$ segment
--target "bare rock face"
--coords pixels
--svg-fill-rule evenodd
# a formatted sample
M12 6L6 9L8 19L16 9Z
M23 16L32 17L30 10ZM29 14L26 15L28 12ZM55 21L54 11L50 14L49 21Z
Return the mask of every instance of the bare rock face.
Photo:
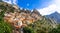
M39 12L37 11L39 10L33 9L33 12L31 12L41 16Z
M4 2L0 2L0 13L2 11L4 12L4 21L10 22L9 23L17 23L18 25L27 25L27 24L31 24L34 23L36 21L40 20L40 21L45 21L43 22L44 23L46 22L48 26L48 22L49 24L52 22L46 19L46 18L40 15L40 13L35 9L33 10L33 12L30 11L30 10L27 10L27 9L21 9L17 7L16 5L11 5L11 4L8 4ZM50 23L49 22L50 22ZM53 25L53 24L52 25Z

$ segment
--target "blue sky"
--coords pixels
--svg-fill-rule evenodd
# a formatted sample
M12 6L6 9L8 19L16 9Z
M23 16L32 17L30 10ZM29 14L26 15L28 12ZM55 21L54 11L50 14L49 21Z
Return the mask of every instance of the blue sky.
M19 6L21 8L23 8L31 10L35 8L39 11L37 12L40 12L41 15L49 15L55 12L56 12L60 13L60 0L3 0L3 1L8 3L11 4L15 4Z
M31 9L37 8L41 8L45 7L49 5L51 0L18 0L18 3L17 4L21 7Z
M49 1L53 1L51 0L16 0L16 1L17 5L23 8L30 9L30 10L36 8L42 8L46 7L52 3ZM14 2L15 0L6 0L4 1L9 1Z

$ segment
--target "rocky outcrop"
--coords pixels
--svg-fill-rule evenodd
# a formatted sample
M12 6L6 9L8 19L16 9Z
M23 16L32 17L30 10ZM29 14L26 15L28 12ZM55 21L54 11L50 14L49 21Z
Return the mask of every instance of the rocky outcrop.
M20 22L21 21L26 24L29 24L42 19L42 17L36 9L32 10L34 11L32 13L31 11L26 9L27 10L24 9L20 10L22 9L18 8L18 6L5 3L6 2L1 3L3 2L0 2L0 6L2 6L0 9L0 10L5 9L4 12L5 10L4 16L4 20L11 23L16 22ZM3 7L3 8L2 9L2 7Z
M38 20L43 20L45 17L41 16L40 13L35 9L32 12L30 10L27 10L27 9L20 9L20 8L18 8L18 6L15 5L8 4L4 2L0 2L0 12L2 10L4 11L4 20L10 23L15 23L15 24L18 23L19 26L25 24L25 25L30 24L36 21L38 21ZM48 21L45 19L46 21L49 23L49 22L52 22L48 20ZM49 21L49 22L48 22Z

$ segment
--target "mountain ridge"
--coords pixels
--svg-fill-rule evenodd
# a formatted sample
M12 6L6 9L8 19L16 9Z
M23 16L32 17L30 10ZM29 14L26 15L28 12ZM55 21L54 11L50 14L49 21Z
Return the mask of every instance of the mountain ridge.
M53 19L58 23L60 23L60 14L57 12L55 12L49 15L46 15L46 18L50 18Z

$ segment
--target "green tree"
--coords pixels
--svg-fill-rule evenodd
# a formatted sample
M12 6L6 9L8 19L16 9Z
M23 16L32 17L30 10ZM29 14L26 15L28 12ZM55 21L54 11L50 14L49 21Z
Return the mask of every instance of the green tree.
M50 29L52 29L51 23L50 25L49 22L46 18L42 18L44 19L36 21L33 23L28 25L28 27L31 27L35 32L36 33L48 33Z
M35 33L33 29L30 27L24 27L23 30L24 33Z
M3 21L0 21L0 33L11 33L12 31L11 25L10 24Z
M57 28L54 28L48 32L51 33L60 33L60 23L59 25L58 23Z
M6 11L7 10L6 7L5 7L2 5L0 5L0 9L2 10L0 13L0 33L12 33L12 28L10 24L4 21L4 14Z

